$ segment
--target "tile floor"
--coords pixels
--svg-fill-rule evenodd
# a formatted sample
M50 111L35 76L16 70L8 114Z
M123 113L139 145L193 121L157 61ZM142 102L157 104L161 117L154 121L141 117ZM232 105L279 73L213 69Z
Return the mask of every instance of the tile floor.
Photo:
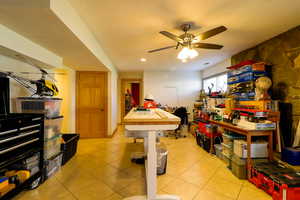
M145 194L145 180L144 167L130 162L130 156L132 152L143 149L142 143L138 143L134 144L132 139L124 138L122 126L116 135L111 139L92 139L80 140L78 146L78 151L75 157L70 161L55 175L38 188L31 191L26 191L17 196L15 200L104 200L119 200L125 197L136 195ZM191 136L186 138L182 138L177 140L173 138L162 138L161 141L165 143L169 151L167 174L158 177L158 192L162 194L177 194L184 200L271 200L272 198L246 181L240 180L233 176L224 163L214 156L212 156L204 151L196 145L194 138Z

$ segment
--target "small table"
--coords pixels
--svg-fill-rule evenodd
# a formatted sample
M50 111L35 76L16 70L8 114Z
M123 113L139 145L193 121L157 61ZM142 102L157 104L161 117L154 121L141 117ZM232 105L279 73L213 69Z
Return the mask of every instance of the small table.
M250 178L250 175L249 170L252 163L251 156L251 149L252 137L255 136L267 136L268 138L268 148L269 160L273 160L273 131L271 130L249 130L241 128L242 127L235 126L229 123L210 120L210 123L213 124L220 126L227 130L243 135L245 135L247 140L247 164L248 174L248 178Z
M167 112L160 109L152 109L149 111L137 111L133 108L124 118L125 129L130 132L130 135L134 135L144 137L144 144L145 152L147 152L147 161L145 165L146 169L147 189L147 196L134 196L125 199L128 200L180 200L180 197L173 195L157 195L157 162L156 141L156 137L161 131L166 130L175 130L180 123L180 118L172 114Z

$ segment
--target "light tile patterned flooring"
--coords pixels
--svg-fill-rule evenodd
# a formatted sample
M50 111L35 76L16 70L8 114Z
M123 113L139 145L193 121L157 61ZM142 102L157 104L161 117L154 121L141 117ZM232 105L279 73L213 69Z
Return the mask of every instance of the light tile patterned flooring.
M144 166L131 163L130 158L131 153L135 151L139 151L143 149L142 143L138 143L134 144L132 139L125 138L123 128L120 127L118 133L111 139L92 139L80 140L78 146L78 151L75 157L70 161L54 176L48 180L37 189L23 192L14 199L19 200L118 200L129 196L145 194L145 181ZM210 155L197 146L194 138L190 136L186 138L181 138L177 140L173 138L163 138L160 140L166 144L169 152L167 174L158 177L158 193L165 194L177 194L184 200L271 200L272 198L246 181L240 180L233 176L224 163L214 156Z

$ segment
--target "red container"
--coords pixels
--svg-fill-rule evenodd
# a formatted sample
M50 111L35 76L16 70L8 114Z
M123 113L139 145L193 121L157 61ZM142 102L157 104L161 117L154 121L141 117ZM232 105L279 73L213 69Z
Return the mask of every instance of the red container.
M273 180L261 173L256 170L257 169L251 168L250 172L251 174L251 176L249 180L252 183L257 187L263 190L270 195L272 195L274 190L274 184Z
M300 200L300 175L289 168L284 168L278 165L271 163L260 163L255 166L251 166L250 171L250 177L249 181L267 193L272 196L273 200Z
M259 175L261 174L252 166L251 165L250 172L250 176L249 181L255 185L259 188L261 184L260 177Z
M268 177L263 174L259 174L260 183L259 188L260 188L270 195L272 195L274 191L274 184L273 180L269 177Z
M299 173L288 173L290 174L285 174L273 176L271 178L273 179L274 183L274 190L272 194L272 196L273 200L299 200L300 198L300 175L297 174Z
M206 132L206 123L200 122L199 122L198 126L199 124L199 130L201 134L205 134Z

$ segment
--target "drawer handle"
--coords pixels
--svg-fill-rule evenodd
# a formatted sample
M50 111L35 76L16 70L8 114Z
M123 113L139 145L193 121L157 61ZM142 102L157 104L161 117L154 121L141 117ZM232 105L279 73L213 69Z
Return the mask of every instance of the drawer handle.
M16 130L18 129L14 129L12 130L1 132L0 131L0 135L3 135L8 134L14 132L18 131Z
M37 118L33 118L32 121L35 121L43 119L39 117Z
M3 140L0 141L0 144L3 143L16 139L21 138L26 136L31 135L35 133L39 132L39 130L36 130L23 134L13 137Z
M34 142L39 140L39 138L38 138L31 140L21 144L15 146L8 149L7 149L0 151L0 154L3 154L16 149L18 148Z
M21 129L19 130L24 130L32 128L39 127L41 125L39 124L35 125L19 128Z

